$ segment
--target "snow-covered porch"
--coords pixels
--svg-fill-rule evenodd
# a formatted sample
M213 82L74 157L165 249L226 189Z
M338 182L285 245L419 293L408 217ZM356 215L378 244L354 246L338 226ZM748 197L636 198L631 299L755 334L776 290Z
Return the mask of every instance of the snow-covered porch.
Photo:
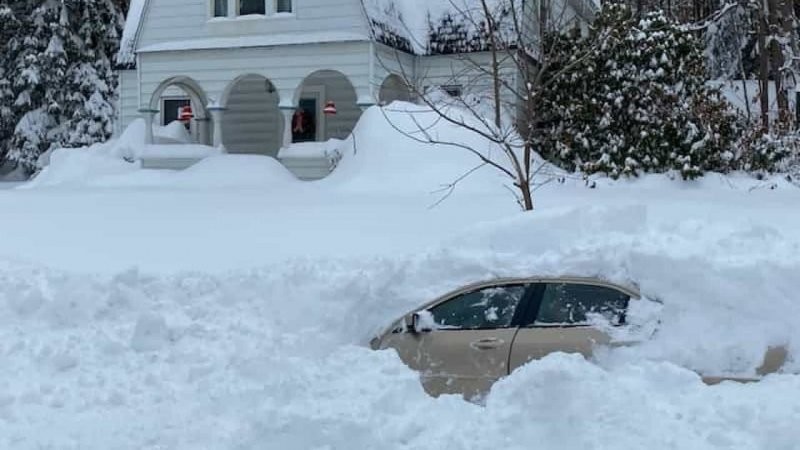
M331 153L331 140L343 140L348 137L365 109L379 102L383 80L375 80L371 68L369 45L363 41L325 44L271 47L240 48L233 52L216 49L188 51L157 51L140 53L136 82L139 86L139 115L144 118L149 128L168 125L163 120L170 115L166 108L176 106L176 89L195 114L187 127L193 143L224 149L227 153L264 155L279 159L301 179L316 179L326 177L335 165L336 155ZM147 131L148 139L155 140L153 132ZM338 55L334 61L328 55L332 53Z

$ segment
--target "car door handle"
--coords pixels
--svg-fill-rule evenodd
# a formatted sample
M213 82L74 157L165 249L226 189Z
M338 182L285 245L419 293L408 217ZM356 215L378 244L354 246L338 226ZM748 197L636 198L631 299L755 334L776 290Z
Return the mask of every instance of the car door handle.
M470 343L470 347L477 350L487 350L499 348L501 346L506 342L502 339L496 338L484 338Z

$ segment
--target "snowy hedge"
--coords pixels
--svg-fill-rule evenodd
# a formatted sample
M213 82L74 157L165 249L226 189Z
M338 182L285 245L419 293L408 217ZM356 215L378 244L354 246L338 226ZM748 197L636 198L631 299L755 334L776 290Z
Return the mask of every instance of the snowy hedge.
M546 39L547 63L545 67L553 77L552 86L542 92L542 104L548 119L539 124L538 142L545 157L565 168L590 173L603 172L613 177L677 170L686 178L693 178L709 170L729 170L735 156L729 151L740 130L736 115L719 93L706 85L702 49L699 41L660 13L651 13L637 21L625 5L608 5L600 12L587 37L577 33L551 35Z

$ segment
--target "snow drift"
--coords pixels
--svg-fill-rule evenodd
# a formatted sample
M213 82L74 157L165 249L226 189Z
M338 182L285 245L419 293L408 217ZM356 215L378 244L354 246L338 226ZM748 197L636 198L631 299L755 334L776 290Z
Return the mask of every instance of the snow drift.
M796 277L800 270L800 192L789 184L715 175L688 184L653 175L634 181L594 180L595 190L576 182L549 185L537 193L537 212L519 214L497 171L483 168L469 176L448 201L430 210L431 192L476 166L473 156L449 147L421 145L393 130L377 107L365 113L334 175L317 183L301 183L271 158L211 156L184 172L145 171L106 151L102 164L81 153L54 153L50 172L32 184L69 179L73 189L34 189L0 192L0 339L0 448L227 450L236 449L528 449L533 441L541 448L650 449L797 449L800 438L800 332L795 323L800 314ZM598 353L594 361L558 354L530 364L498 383L481 407L454 397L428 398L413 373L391 351L373 352L366 347L370 338L399 315L461 284L496 277L534 274L595 276L638 285L646 298L634 304L629 318L641 345ZM789 348L789 360L780 372L756 384L705 386L690 368L716 374L751 376L771 345ZM442 137L483 145L447 127L438 127ZM408 108L402 108L393 124L408 126Z
M708 387L683 365L736 374L751 374L768 344L790 346L793 360L784 370L797 371L798 330L793 324L800 311L793 274L800 270L798 241L776 229L729 224L723 227L683 220L677 228L654 226L645 206L614 208L568 209L476 226L437 249L411 256L347 259L295 259L257 269L217 275L186 273L168 276L132 270L107 276L70 274L17 263L0 264L0 356L4 370L0 382L0 446L19 449L59 448L282 449L337 448L528 448L534 438L542 448L673 448L792 449L799 438L798 375L774 375L757 384ZM658 332L638 348L603 354L593 364L575 356L556 355L530 364L497 385L482 408L455 397L427 398L416 377L391 351L373 352L365 347L369 338L389 321L435 295L474 279L534 273L598 275L617 281L636 280L647 297L660 299Z

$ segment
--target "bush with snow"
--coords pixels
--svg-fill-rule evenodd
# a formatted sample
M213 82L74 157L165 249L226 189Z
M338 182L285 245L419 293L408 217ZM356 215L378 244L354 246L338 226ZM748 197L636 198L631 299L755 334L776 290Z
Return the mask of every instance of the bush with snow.
M565 168L590 173L603 172L613 177L677 170L686 178L694 178L709 170L728 170L729 164L728 151L738 131L736 116L718 92L706 86L702 51L699 41L661 13L650 13L638 21L627 6L611 4L603 8L586 38L578 33L549 35L547 44L552 48L548 69L555 76L552 87L543 91L542 107L547 113L538 133L543 156Z

